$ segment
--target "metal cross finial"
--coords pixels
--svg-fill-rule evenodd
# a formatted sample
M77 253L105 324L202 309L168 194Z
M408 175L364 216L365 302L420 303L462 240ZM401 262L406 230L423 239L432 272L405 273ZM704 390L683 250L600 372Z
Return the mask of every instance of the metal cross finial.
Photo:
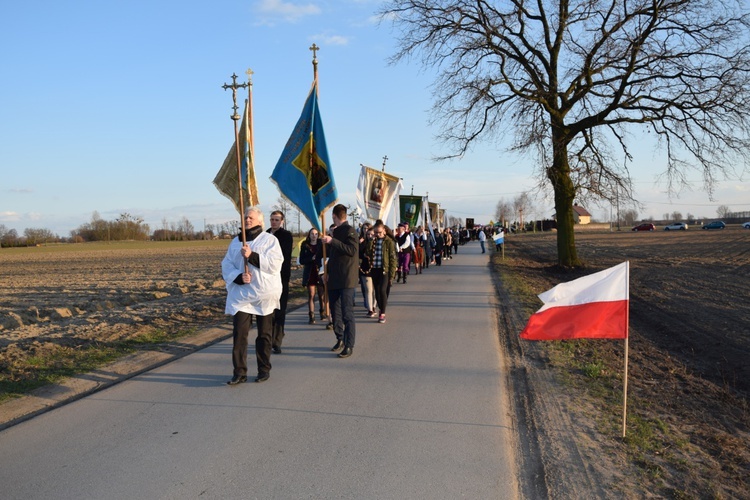
M388 159L387 155L386 154L383 158L382 169L382 171L385 171L385 168L386 162Z
M252 84L252 75L255 73L251 70L253 69L248 68L246 72L246 73L248 80L248 84Z
M309 50L313 51L313 59L315 62L316 58L316 54L319 49L320 51L320 49L314 42L309 49Z
M236 101L236 93L238 88L246 88L251 84L247 83L237 84L237 75L233 73L232 78L232 85L225 84L221 86L225 90L232 89L233 95L233 107L234 113L230 117L236 122L241 118L237 112L238 108Z

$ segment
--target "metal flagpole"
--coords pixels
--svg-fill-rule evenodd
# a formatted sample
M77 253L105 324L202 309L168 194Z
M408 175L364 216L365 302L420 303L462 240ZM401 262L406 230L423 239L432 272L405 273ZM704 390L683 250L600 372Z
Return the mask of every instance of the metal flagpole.
M245 224L245 214L242 185L241 161L239 140L238 123L240 117L237 112L238 108L237 103L237 88L248 88L248 83L237 84L237 75L233 73L231 86L225 83L222 87L225 90L232 89L233 107L234 112L231 118L234 123L235 146L235 150L237 166L238 180L239 200L241 216L241 238L243 245L246 245ZM245 272L249 271L247 262L245 262Z

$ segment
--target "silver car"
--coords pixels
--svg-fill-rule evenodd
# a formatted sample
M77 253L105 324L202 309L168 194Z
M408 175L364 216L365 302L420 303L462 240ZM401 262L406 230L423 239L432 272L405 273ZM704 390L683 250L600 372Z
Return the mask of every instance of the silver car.
M685 223L681 222L677 222L668 225L664 227L665 232L666 231L675 230L684 230L688 229L688 225Z

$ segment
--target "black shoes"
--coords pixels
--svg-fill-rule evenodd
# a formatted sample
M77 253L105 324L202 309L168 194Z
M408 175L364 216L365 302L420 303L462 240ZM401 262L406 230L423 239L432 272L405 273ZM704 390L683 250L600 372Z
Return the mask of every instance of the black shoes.
M341 350L344 346L344 344L342 340L337 340L336 344L335 344L331 350L332 351L337 351Z
M282 352L280 346L272 346L272 350L274 354L281 354Z
M230 381L227 381L227 385L233 386L241 383L245 383L247 380L247 376L242 376L234 375Z
M339 358L346 358L351 356L354 350L350 347L345 347L338 355Z
M258 383L264 382L268 380L270 378L270 374L268 373L259 373L257 377L255 378L255 382Z

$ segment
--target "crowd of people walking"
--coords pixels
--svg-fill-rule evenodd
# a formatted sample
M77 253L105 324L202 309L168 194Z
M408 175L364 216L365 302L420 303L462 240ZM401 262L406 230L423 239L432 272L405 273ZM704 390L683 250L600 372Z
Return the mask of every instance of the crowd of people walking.
M458 255L460 246L473 239L479 239L484 254L486 237L482 229L472 231L464 228L410 228L409 223L399 223L394 231L380 220L354 228L347 222L347 206L337 204L333 209L333 224L323 236L313 227L299 246L298 264L303 267L302 285L306 291L309 324L316 324L318 318L335 334L336 342L331 350L341 359L353 355L356 337L355 290L359 283L366 318L374 319L380 324L386 323L388 299L394 284L407 285L408 280L433 266L441 266ZM246 231L232 240L222 263L222 272L227 288L226 314L233 316L233 376L226 384L236 385L247 381L247 351L249 331L255 316L258 332L255 343L258 372L255 382L269 380L271 368L271 353L281 354L292 259L292 234L282 227L284 219L283 213L276 211L271 214L271 228L263 233L264 215L256 208L249 208L245 213Z

